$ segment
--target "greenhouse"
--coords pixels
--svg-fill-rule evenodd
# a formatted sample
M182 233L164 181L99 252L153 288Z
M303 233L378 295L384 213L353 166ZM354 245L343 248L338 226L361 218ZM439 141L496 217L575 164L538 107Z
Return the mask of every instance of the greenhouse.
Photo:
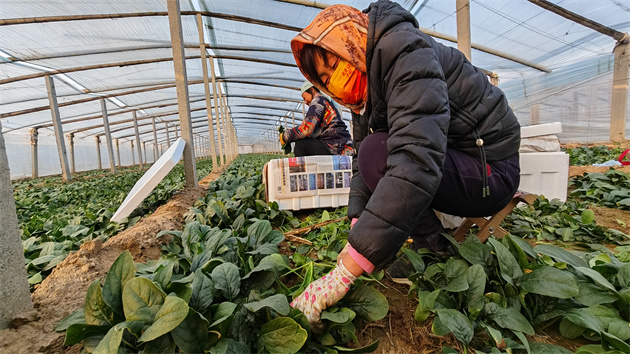
M135 0L131 1L1 0L0 13L0 353L394 353L630 353L630 34L630 2L621 0L398 0L343 1L279 0Z

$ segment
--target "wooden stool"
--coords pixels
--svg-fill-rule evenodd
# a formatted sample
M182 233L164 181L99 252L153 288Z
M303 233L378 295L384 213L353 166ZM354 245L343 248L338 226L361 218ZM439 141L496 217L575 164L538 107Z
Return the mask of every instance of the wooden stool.
M505 217L521 202L528 204L532 204L537 199L537 195L521 191L517 191L512 200L500 211L488 219L481 217L466 217L460 226L458 227L453 236L458 242L462 242L469 229L474 225L478 225L480 229L477 233L477 236L482 243L486 241L489 236L493 235L498 238L504 237L508 232L499 226Z

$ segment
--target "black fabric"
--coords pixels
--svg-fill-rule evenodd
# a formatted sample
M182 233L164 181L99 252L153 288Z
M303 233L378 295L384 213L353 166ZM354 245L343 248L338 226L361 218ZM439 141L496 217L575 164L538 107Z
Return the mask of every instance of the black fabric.
M366 109L363 115L353 115L355 149L360 149L361 141L371 132L388 132L387 145L388 155L386 172L372 194L365 185L359 172L353 176L348 211L349 217L361 217L348 236L353 247L377 267L386 265L408 236L421 223L421 217L433 200L442 179L446 148L459 150L469 156L490 162L504 160L517 153L520 142L520 127L501 90L491 85L486 75L468 61L463 54L455 49L441 45L419 30L415 18L398 4L384 0L371 4L366 11L369 15L366 63L369 87ZM472 191L472 197L481 201L483 197L481 186L478 191ZM478 139L484 140L482 149L475 144Z
M318 139L310 138L306 138L304 139L297 140L293 143L295 143L294 152L296 157L308 156L317 155L332 155L325 143Z

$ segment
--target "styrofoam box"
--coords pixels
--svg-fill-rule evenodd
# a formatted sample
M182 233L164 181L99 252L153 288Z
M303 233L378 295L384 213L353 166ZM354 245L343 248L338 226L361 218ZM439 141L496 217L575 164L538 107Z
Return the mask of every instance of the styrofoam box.
M266 186L267 202L277 201L280 210L294 210L333 207L347 206L351 176L351 156L311 156L295 158L289 158L270 160L263 168L263 182Z
M545 196L549 200L556 198L566 201L567 193L569 166L569 155L563 152L530 152L530 153L520 153L520 161L521 177L519 189L527 192Z

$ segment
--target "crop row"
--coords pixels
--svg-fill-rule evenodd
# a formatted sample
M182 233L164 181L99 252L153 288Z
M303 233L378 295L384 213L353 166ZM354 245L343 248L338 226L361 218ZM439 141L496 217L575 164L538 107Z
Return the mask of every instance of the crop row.
M104 241L119 232L135 224L141 216L152 212L160 205L166 202L175 192L183 187L184 182L182 166L178 164L131 215L128 219L119 224L109 220L136 182L146 171L129 168L118 174L104 174L101 170L82 174L69 183L63 183L56 177L52 177L14 182L14 192L16 208L30 285L39 284L51 271L54 266L63 260L69 252L76 250L85 242L98 238ZM208 159L197 163L198 176L204 176L210 173L213 164Z

